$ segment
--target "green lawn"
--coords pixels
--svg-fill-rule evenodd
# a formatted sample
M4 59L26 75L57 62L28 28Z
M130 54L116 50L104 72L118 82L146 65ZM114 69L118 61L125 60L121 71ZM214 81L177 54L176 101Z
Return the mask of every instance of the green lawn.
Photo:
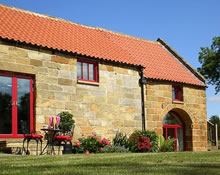
M121 174L128 175L138 174L171 175L175 174L182 175L206 175L220 175L220 151L214 151L212 152L193 152L171 153L146 153L142 154L134 153L109 154L83 155L74 155L52 156L6 156L4 155L0 156L0 174L10 175L14 175L18 174L23 175L33 175L37 174L42 175L48 174L57 175L71 174L78 175L89 174L96 175L100 174L101 175L109 174L107 175L117 175Z

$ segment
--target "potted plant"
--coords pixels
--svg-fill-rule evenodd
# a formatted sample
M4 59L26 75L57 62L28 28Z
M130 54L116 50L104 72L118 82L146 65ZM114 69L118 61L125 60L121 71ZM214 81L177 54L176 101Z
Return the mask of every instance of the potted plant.
M70 132L75 122L72 118L74 116L68 112L62 112L57 115L60 116L60 118L59 129L63 130L64 133Z
M67 137L71 137L71 139L73 135L73 131L75 124L74 126L75 121L71 118L73 118L73 115L68 112L62 112L57 115L60 116L59 130L60 129L61 129L64 135L64 136L66 135L70 135ZM66 141L64 145L63 155L64 154L68 154L72 153L72 144L66 144Z

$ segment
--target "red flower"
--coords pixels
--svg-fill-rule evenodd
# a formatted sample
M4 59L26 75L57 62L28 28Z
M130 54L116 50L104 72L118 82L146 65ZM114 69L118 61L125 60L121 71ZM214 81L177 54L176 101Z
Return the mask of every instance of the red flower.
M81 146L79 145L81 145L79 141L77 143L76 141L76 146L79 147Z
M87 151L86 149L85 154L87 154L88 156L89 152L88 149Z
M103 151L103 149L104 148L100 147L100 151Z

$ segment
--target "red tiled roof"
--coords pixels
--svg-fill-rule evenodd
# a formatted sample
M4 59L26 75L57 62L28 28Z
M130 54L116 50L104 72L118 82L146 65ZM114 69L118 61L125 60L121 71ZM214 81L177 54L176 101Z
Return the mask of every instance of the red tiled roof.
M53 49L57 49L61 51L66 51L93 57L116 61L124 63L145 66L144 74L147 78L154 79L165 80L183 83L195 85L204 86L204 83L201 81L168 51L159 42L149 41L105 30L99 28L89 27L77 24L60 19L50 17L17 9L0 5L0 38L24 42L30 44Z

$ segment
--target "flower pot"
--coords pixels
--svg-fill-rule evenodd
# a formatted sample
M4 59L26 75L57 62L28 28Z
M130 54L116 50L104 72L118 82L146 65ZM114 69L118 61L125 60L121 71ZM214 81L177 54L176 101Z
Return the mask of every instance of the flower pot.
M64 146L64 148L62 152L64 153L62 154L72 154L72 144L64 144L63 148Z

